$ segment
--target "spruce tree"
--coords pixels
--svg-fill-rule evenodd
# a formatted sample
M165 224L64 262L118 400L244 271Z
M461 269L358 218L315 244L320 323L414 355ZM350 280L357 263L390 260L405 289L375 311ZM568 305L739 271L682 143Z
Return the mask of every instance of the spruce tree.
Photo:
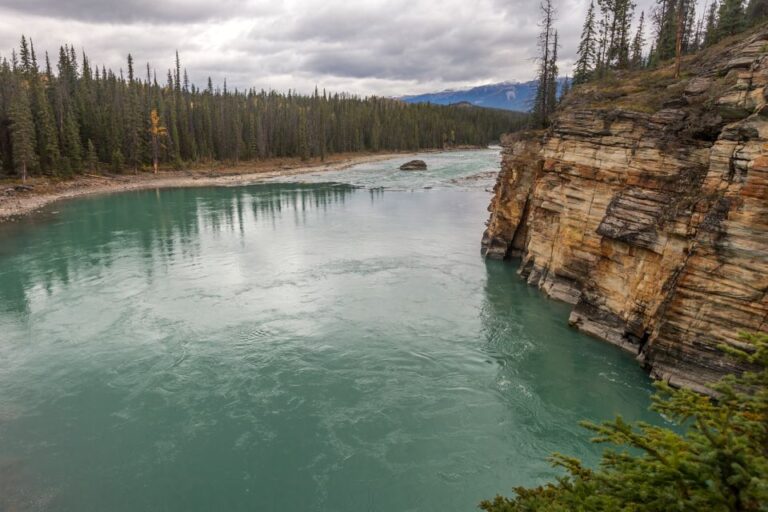
M719 10L717 30L718 40L741 32L745 26L744 11L743 0L722 0Z
M33 118L26 84L18 83L15 88L9 111L9 115L13 163L16 172L25 182L30 172L36 167L37 159L35 151L36 142Z
M47 83L52 83L53 79L53 74L49 56L48 52L46 50L45 55L45 62L46 68L45 72Z
M129 53L128 59L129 79L126 92L127 99L123 98L121 102L124 106L123 118L124 146L128 164L135 174L141 164L143 154L142 141L142 128L143 130L141 103L139 96L139 92L140 84L134 80L133 63L133 59Z
M547 105L549 109L548 115L550 116L556 109L558 102L558 76L559 72L557 63L559 46L558 39L558 33L556 30L554 33L548 72L549 76L547 82Z
M32 39L30 39L31 64L32 67L31 70L32 73L36 78L39 73L39 66L34 46Z
M581 423L595 435L594 442L613 445L619 449L606 449L598 467L592 470L575 458L556 454L549 460L567 473L552 483L534 488L515 487L516 496L512 499L501 497L481 503L481 508L489 512L610 511L655 512L666 511L763 512L768 500L768 334L744 335L744 350L726 346L720 347L724 354L739 359L749 370L739 376L730 376L713 385L717 400L686 389L675 389L665 382L657 383L652 408L676 429L639 422L632 424L619 417L603 424Z
M115 148L112 153L111 158L111 164L112 172L117 173L121 173L123 170L124 162L124 158L122 152L119 148Z
M86 167L88 171L94 172L98 171L99 164L99 160L97 152L94 144L90 138L87 142L86 163Z
M678 19L677 14L679 0L658 0L658 5L653 17L655 31L657 36L654 55L655 59L660 61L669 59L675 56L676 52L676 46L677 24Z
M78 125L75 115L71 109L67 109L64 116L62 131L62 158L63 173L66 175L77 172L81 170L82 156L82 144L80 138Z
M611 23L612 29L611 43L609 48L608 63L619 69L624 69L629 67L630 53L630 32L634 8L634 4L629 0L612 0L610 13L612 21Z
M612 0L597 0L600 11L600 18L598 26L597 51L595 70L597 75L603 76L607 66L607 61L610 45L610 33L612 24L611 20L612 4Z
M134 170L149 164L156 171L162 163L179 165L200 159L237 162L241 159L278 157L323 158L332 153L366 150L417 150L455 144L482 144L526 123L528 118L523 115L486 110L426 105L406 105L395 100L315 93L307 97L290 90L287 94L253 90L217 89L210 79L206 89L199 89L192 84L177 58L175 69L169 70L167 86L160 86L152 69L148 66L146 80L136 77L133 58L129 59L126 76L103 67L92 67L87 55L83 53L80 68L74 47L67 45L60 46L57 66L53 67L46 53L44 74L39 73L33 44L25 37L18 52L13 51L10 61L0 61L0 148L7 171L15 172L9 114L17 84L24 84L32 112L36 166L27 166L27 171L66 175L93 169L96 161L113 163L116 170L127 165ZM554 108L553 87L557 80L553 44L554 32L550 26L544 81L549 85L541 89L548 117Z
M700 19L697 23L696 0L686 0L685 3L686 14L685 27L683 38L682 51L687 54L697 52L700 46L700 39L702 30L701 26L704 20Z
M29 45L28 45L26 37L22 34L20 44L20 50L19 54L21 70L24 74L31 74L32 70L32 57Z
M686 20L685 0L678 0L677 3L676 9L675 56L675 79L680 77L681 64L683 49Z
M706 24L704 36L704 46L710 46L714 44L718 41L718 36L717 29L718 21L717 17L719 9L719 5L717 0L713 0L709 7L706 20Z
M687 43L687 51L690 53L694 53L703 48L704 32L704 25L706 18L706 12L703 12L700 17L692 23L692 34L690 39Z
M46 173L55 173L60 157L59 141L52 108L51 108L45 87L41 80L37 77L33 82L33 100L32 105L33 115L35 122L37 146L37 153L41 170Z
M539 68L537 84L537 90L532 111L533 121L534 125L538 127L546 127L554 107L550 97L550 86L551 74L550 67L552 63L551 54L551 46L554 35L555 10L551 0L544 0L540 6L540 10L542 18L540 23L541 27L541 32L539 38L539 47L540 51L539 62Z
M303 109L299 111L297 136L298 140L298 148L297 152L301 158L302 162L308 160L310 155L308 139L306 112Z
M755 25L765 20L768 16L768 0L749 0L746 10L746 20L749 25Z
M129 53L127 58L128 72L128 79L129 83L133 83L135 78L134 75L134 63L132 55Z
M643 66L643 50L645 43L645 38L644 34L645 26L645 13L641 12L638 28L632 43L631 63L631 67L635 68L639 68Z
M593 73L596 57L596 42L594 0L592 0L588 9L582 32L581 38L577 52L577 59L574 72L573 83L575 85L584 83L590 79Z

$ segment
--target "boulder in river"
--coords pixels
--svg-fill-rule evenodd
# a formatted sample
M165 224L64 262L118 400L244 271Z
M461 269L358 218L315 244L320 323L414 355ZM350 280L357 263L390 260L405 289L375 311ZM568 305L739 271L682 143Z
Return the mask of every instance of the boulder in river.
M415 170L427 170L427 164L422 160L412 160L400 166L400 170L404 170L408 171Z

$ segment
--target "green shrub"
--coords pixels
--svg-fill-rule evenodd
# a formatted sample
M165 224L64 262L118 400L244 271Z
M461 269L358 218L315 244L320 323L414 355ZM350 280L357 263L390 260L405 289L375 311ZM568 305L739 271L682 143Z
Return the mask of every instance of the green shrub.
M566 475L549 484L534 488L516 488L514 498L497 497L493 500L481 503L480 508L488 512L549 511L692 511L768 511L768 334L743 336L750 345L749 352L723 346L726 352L749 363L755 369L738 377L728 376L712 387L718 398L713 399L688 390L672 388L665 383L657 383L652 408L682 427L683 433L641 422L631 425L620 418L600 425L584 422L584 426L597 434L593 442L613 444L621 449L606 449L598 469L585 468L579 460L556 454L551 459L554 465L566 469Z

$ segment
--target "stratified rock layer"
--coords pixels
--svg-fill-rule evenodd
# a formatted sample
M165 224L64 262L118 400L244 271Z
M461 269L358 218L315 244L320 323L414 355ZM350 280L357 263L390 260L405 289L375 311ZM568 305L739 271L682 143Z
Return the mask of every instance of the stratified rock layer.
M740 347L739 332L768 331L768 87L768 31L754 34L729 47L713 51L691 64L695 77L662 84L659 93L642 87L623 95L614 109L604 87L578 89L562 108L550 133L523 134L505 138L502 168L489 209L492 213L483 240L483 253L492 258L522 257L520 275L552 297L575 305L569 322L583 331L634 352L655 378L706 392L712 381L742 368L718 348L722 343ZM633 108L632 100L660 97L664 102L654 108Z

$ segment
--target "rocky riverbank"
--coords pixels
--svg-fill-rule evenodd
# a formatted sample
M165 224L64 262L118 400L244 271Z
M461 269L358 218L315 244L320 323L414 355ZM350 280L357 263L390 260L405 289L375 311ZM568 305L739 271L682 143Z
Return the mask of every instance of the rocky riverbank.
M744 369L719 348L721 344L740 346L739 332L768 330L768 36L765 29L688 59L682 79L676 79L670 67L650 72L630 74L578 88L563 104L552 129L547 133L530 133L507 138L487 229L483 237L483 253L492 258L521 257L520 275L552 297L575 305L569 323L583 331L632 351L655 378L706 392L709 384L723 375Z

